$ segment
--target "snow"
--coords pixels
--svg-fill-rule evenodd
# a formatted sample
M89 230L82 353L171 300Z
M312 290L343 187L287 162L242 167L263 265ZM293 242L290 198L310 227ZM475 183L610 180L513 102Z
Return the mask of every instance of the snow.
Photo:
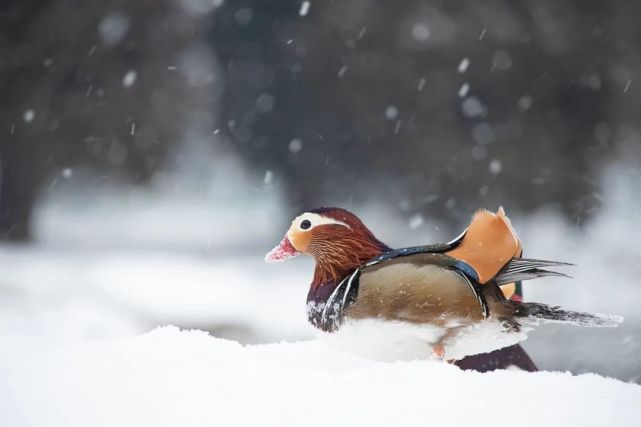
M250 8L244 7L239 9L238 10L235 14L234 17L236 21L239 25L246 25L250 23L253 17L253 12Z
M217 168L209 188L202 181L155 181L153 190L109 191L93 185L87 194L72 186L89 182L81 169L73 170L74 179L58 180L35 213L37 246L0 246L0 292L0 424L4 426L171 425L249 424L310 425L400 424L481 425L496 424L498 416L526 425L635 425L641 406L640 387L591 374L578 376L549 372L530 374L510 371L485 374L459 371L456 367L431 361L399 361L406 353L387 358L396 362L375 361L333 339L340 335L318 338L306 319L305 298L312 269L311 260L301 257L276 266L263 264L263 254L281 238L289 219L283 213L276 179L272 188L262 187L263 174L251 179L239 172L238 165L229 161ZM567 309L622 314L627 322L615 329L545 325L530 333L524 346L541 369L607 373L632 382L639 382L639 318L634 301L641 297L638 281L641 245L629 236L641 211L634 184L639 172L617 168L604 175L604 207L581 234L552 211L539 211L528 217L509 212L529 255L577 263L572 280L548 278L526 285L526 300L563 305ZM383 240L394 246L449 240L451 234L439 232L439 222L423 216L423 225L414 230L391 209L378 205L360 205L354 209ZM181 332L174 327L148 331L166 323L207 332ZM65 198L63 188L70 189L75 198ZM238 245L249 237L253 247ZM612 290L603 292L603 282Z
M573 376L567 373L506 371L484 374L464 371L442 362L416 361L385 363L363 359L328 347L316 340L302 342L243 346L235 342L212 337L201 331L181 331L174 327L163 327L136 338L91 342L25 358L0 358L0 410L4 425L20 426L170 426L253 425L278 426L427 425L449 426L460 425L488 426L517 421L519 426L636 426L641 415L641 387L592 374Z
M467 70L470 64L470 61L468 57L462 59L457 68L458 73L461 74L465 73Z
M346 321L337 332L322 336L321 340L330 347L373 360L388 362L404 360L420 360L435 359L433 345L439 342L445 332L443 328L433 325L419 325L406 322L397 322L383 321L376 319L367 319L355 321ZM505 333L504 325L498 321L491 319L479 324L462 328L454 339L450 339L445 347L444 360L460 360L469 355L485 353L513 345L527 338L527 334L536 325L535 321L524 323L521 332ZM458 326L455 322L450 326Z
M487 113L487 108L483 104L480 99L474 96L472 96L464 99L461 105L462 112L465 117L470 118L474 118L478 117L483 116Z
M272 94L266 93L262 93L257 99L255 103L257 110L262 113L267 113L271 112L274 108L275 104L275 100Z
M101 42L105 45L111 47L116 45L122 41L129 29L130 25L130 18L124 14L118 13L110 13L101 20L98 27L98 32ZM89 55L91 55L95 49L95 45L90 52Z
M632 80L628 80L623 90L624 94L625 92L626 94L629 89L632 82Z
M385 111L385 115L388 120L395 120L398 116L399 112L397 107L393 105L388 105L390 106L387 106Z
M23 121L26 123L31 123L35 118L35 111L32 109L27 109L23 114Z
M3 266L3 275L0 282L3 297L0 301L0 355L28 355L96 339L114 339L141 334L160 324L172 323L187 328L207 329L221 336L230 337L247 342L270 342L286 339L291 340L312 337L312 327L307 323L304 303L307 290L308 275L304 264L291 260L285 274L264 263L262 257L222 257L215 255L179 255L175 253L129 251L86 248L82 253L55 246L51 248L0 250L0 262Z
M485 122L481 122L474 125L472 129L472 136L475 141L479 144L488 144L492 143L495 139L495 133L492 127L489 123Z
M181 6L189 13L197 15L202 15L210 13L214 9L221 6L224 0L181 0Z
M158 178L151 189L107 190L90 180L80 167L73 170L73 179L58 179L38 208L34 216L37 244L20 246L0 245L0 295L0 357L32 356L98 339L119 340L145 333L159 325L173 324L186 329L196 328L245 343L263 343L311 339L315 333L306 321L305 300L313 269L312 260L302 256L277 266L264 264L263 255L281 239L291 219L278 195L280 182L275 176L270 186L263 185L264 173L257 173L252 181L242 173L239 164L227 159L215 168L215 177L181 180ZM525 284L526 300L543 302L574 310L624 315L626 321L615 329L544 325L531 333L523 345L541 369L598 373L636 382L641 382L641 343L638 338L641 322L635 302L641 298L641 289L638 284L641 243L630 235L637 225L641 204L636 194L639 171L619 167L606 173L603 182L603 209L580 232L575 225L563 221L555 210L538 211L526 216L507 209L528 255L577 263L570 273L575 279L547 278ZM397 208L379 204L364 204L352 207L382 240L396 247L450 240L454 235L433 218L424 216L422 226L412 230L407 217L399 216ZM409 212L414 208L409 200L399 208ZM79 184L90 185L86 193L76 188ZM455 199L447 200L447 207L456 206ZM424 200L431 203L436 196L431 194Z
M517 104L518 108L521 112L525 112L529 110L531 107L533 103L533 101L532 97L528 95L525 95L520 98L519 99Z
M73 175L73 169L69 168L64 168L62 172L62 176L67 179L71 178Z
M128 70L126 74L124 76L122 80L122 84L125 88L129 88L133 86L137 79L137 72L134 70Z
M469 83L464 83L460 88L458 92L458 96L462 98L466 97L469 91L470 87Z
M421 226L424 222L424 217L420 214L414 214L409 220L409 225L410 229L414 230Z
M509 53L503 50L500 50L494 53L493 58L492 70L505 71L509 70L512 66L512 59Z
M267 170L265 173L263 181L265 185L269 185L272 183L273 177L273 173L271 170Z
M293 138L290 142L288 146L289 151L293 154L295 154L299 153L302 149L303 148L303 144L302 140L298 138Z
M489 166L489 170L492 175L497 175L501 172L502 168L502 164L500 160L496 159L494 159L490 162Z
M299 15L302 16L307 16L308 13L311 6L311 2L306 0L302 2L299 11Z
M421 22L416 22L412 27L412 35L414 39L420 42L423 42L428 40L430 36L431 32L430 28L426 24Z

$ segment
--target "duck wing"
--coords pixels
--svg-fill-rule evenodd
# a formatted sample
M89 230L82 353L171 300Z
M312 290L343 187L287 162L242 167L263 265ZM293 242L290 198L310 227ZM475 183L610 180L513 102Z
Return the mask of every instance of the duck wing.
M423 253L444 254L458 261L454 266L463 272L470 278L480 284L486 284L491 281L500 286L505 296L509 299L515 291L515 282L547 276L558 276L569 277L564 274L548 270L543 267L551 267L568 266L572 264L562 262L522 258L522 245L503 209L499 208L495 214L486 210L480 210L474 216L469 226L455 239L447 243L409 247L389 251L368 262L366 266L373 265L381 261Z
M379 261L365 266L360 269L357 294L350 305L344 309L348 317L357 319L374 318L389 320L399 320L415 323L427 323L444 326L452 321L465 322L477 322L488 316L488 308L474 279L469 277L461 267L462 263L448 255L436 253L406 253L405 255Z

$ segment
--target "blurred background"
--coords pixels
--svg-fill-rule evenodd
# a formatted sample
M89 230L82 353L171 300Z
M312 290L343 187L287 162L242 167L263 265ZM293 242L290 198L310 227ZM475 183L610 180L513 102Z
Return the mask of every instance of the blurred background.
M356 212L382 240L394 246L445 241L460 233L476 209L505 206L529 256L574 262L573 280L548 279L526 284L525 298L582 310L621 314L627 321L615 330L546 326L535 332L524 345L540 368L600 373L641 384L641 312L641 230L641 52L640 3L634 0L569 2L408 0L403 2L367 0L84 0L1 0L0 15L0 357L22 355L86 341L135 335L165 324L204 329L217 336L252 344L314 337L306 322L305 301L313 261L300 258L281 265L263 265L263 255L279 241L296 212L324 205L342 206Z

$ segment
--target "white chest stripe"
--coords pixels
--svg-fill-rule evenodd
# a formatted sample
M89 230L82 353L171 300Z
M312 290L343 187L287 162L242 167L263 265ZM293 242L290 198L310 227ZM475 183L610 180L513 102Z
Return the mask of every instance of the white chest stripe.
M346 305L346 301L352 285L354 279L357 275L359 272L358 268L352 274L349 278L343 297L342 301L341 310L343 310L344 309Z
M338 313L344 309L346 302L347 296L352 285L354 279L360 271L357 269L349 276L342 280L332 293L326 302L321 315L321 322L324 324L330 320L328 311L335 304L335 300L339 291L341 287L345 286L346 287L341 303L341 305L336 307L335 313Z

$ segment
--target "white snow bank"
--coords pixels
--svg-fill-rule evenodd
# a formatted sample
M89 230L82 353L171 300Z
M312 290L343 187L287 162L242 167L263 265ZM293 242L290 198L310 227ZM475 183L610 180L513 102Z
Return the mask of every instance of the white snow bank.
M86 344L31 358L0 361L0 415L5 426L204 426L227 425L295 426L416 425L472 425L476 427L513 424L521 426L636 426L641 415L641 387L591 374L576 376L568 374L544 372L533 374L511 371L484 374L462 371L451 365L426 361L385 363L366 360L332 350L317 341L251 346L214 338L201 331L183 332L174 327L164 327L137 338Z
M0 358L46 351L97 339L122 339L144 333L159 325L174 324L185 329L201 329L245 343L262 343L313 338L313 329L306 320L305 299L313 271L313 260L302 256L277 266L264 264L263 255L281 239L291 219L276 185L264 187L262 174L254 181L242 176L242 168L229 164L211 169L217 176L202 180L199 174L186 181L161 182L150 189L103 187L74 169L72 180L59 180L34 214L37 245L0 245ZM580 233L553 211L520 214L507 206L508 212L525 245L527 256L573 262L578 267L563 269L576 279L547 278L526 283L525 298L580 311L620 314L626 318L620 328L582 328L548 324L532 332L523 344L538 366L545 369L595 372L641 383L641 316L636 301L640 301L641 241L635 238L641 218L641 199L637 197L641 172L618 166L605 174L603 185L604 206ZM395 208L378 200L369 205L335 203L356 211L384 242L396 247L450 240L454 233L444 231L442 225L427 217L417 226L398 216ZM78 185L73 188L63 188L63 183Z

